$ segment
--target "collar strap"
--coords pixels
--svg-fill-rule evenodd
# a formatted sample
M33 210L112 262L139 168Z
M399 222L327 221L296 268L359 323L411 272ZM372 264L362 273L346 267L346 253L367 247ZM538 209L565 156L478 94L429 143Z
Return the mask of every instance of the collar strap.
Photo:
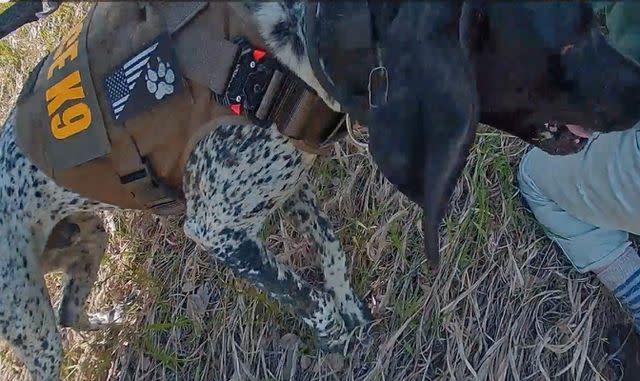
M158 7L176 43L176 50L185 76L209 88L214 94L217 103L228 108L230 114L241 116L260 126L269 126L275 122L283 134L295 138L299 134L292 132L304 129L335 130L338 122L331 126L331 121L340 119L342 114L334 112L318 97L316 93L281 64L264 49L265 44L251 17L240 4L201 2L175 3L169 2ZM212 42L208 35L202 33L202 28L210 28L212 24L223 24L225 32L221 39ZM298 125L311 111L327 117L317 117L308 127ZM229 39L229 33L246 37ZM317 123L324 121L324 126Z

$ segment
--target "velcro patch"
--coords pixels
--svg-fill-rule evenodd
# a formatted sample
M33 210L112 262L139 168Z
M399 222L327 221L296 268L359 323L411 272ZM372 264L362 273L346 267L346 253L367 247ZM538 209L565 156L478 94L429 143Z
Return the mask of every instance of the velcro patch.
M56 49L52 52L43 65L40 77L46 81L46 89L42 95L48 116L47 153L53 171L67 169L108 154L111 149L89 68L87 49L87 30L90 23L86 20L70 30Z
M140 113L150 109L174 95L182 91L184 87L182 75L179 69L178 62L168 33L162 33L157 39L128 58L113 71L104 77L104 89L109 98L113 118L120 124Z

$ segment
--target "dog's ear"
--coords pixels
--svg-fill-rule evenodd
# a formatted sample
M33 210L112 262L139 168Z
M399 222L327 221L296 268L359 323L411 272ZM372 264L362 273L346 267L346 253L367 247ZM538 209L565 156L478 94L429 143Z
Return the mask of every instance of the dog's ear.
M424 210L423 228L426 254L432 265L437 268L439 257L438 228L456 182L466 162L469 148L473 140L478 120L478 103L475 78L468 55L460 41L459 21L464 8L444 2L409 2L401 9L388 32L384 52L384 62L389 72L389 87L388 102L373 112L370 127L370 151L381 172L403 193L415 202L421 204Z

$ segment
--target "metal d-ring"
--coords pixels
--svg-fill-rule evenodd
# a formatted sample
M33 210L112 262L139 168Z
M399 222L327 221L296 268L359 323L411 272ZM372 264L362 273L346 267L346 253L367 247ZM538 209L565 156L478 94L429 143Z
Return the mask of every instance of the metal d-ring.
M375 74L376 76L378 72L381 72L384 77L385 82L384 95L384 99L382 104L386 104L388 99L389 81L388 75L388 71L386 67L382 65L378 65L380 66L375 67L370 71L368 85L368 100L370 108L376 108L380 106L372 104L372 93L371 89L372 79Z

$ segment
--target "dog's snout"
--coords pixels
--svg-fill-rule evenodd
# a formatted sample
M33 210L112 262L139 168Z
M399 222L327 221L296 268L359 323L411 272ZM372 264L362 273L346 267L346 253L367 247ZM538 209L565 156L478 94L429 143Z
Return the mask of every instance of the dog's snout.
M613 47L606 38L599 33L593 32L578 43L570 47L563 48L561 53L556 58L550 60L550 70L552 81L557 82L560 90L565 93L569 102L567 106L573 109L578 120L570 123L585 124L597 131L604 132L624 130L632 127L640 118L640 65Z

